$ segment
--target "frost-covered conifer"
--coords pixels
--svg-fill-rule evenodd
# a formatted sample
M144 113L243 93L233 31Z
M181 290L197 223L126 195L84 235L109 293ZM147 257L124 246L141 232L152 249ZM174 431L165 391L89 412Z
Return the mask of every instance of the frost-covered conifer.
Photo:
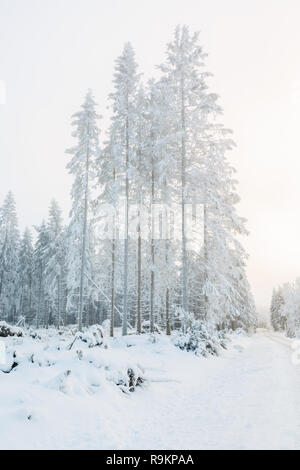
M124 200L124 210L125 214L124 221L124 270L123 309L123 335L127 335L128 308L129 268L129 209L130 187L133 162L135 158L136 148L135 122L137 114L136 103L139 79L134 51L130 43L126 43L122 55L117 59L114 76L114 91L110 96L113 108L113 114L112 119L115 138L115 142L119 149L119 169L123 176L122 196Z
M47 229L49 241L49 245L47 249L47 254L46 277L45 284L50 303L49 307L53 313L53 315L56 319L56 323L58 327L61 325L65 312L64 312L66 289L66 243L65 230L64 230L61 210L55 200L52 199L49 211L49 216L47 225Z
M96 164L99 153L99 132L97 124L99 117L96 112L96 105L91 91L89 90L80 111L74 115L72 124L75 128L73 135L77 141L76 146L66 152L73 156L67 167L74 180L71 194L72 200L71 220L68 229L68 292L74 307L78 313L78 326L81 331L82 328L82 320L84 307L88 298L86 272L88 273L90 269L89 247L89 240L91 225L91 189L96 176Z
M18 302L17 296L18 290L18 260L19 246L20 242L16 210L15 201L12 192L9 192L3 204L0 209L0 306L2 313L2 317L15 321Z

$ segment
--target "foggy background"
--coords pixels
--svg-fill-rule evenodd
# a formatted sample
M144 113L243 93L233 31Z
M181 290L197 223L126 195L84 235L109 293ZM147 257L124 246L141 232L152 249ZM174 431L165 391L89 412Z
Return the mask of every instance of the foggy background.
M121 52L125 41L131 41L136 51L136 57L145 80L157 72L154 67L164 60L165 44L171 40L175 26L179 23L189 25L192 30L201 30L201 41L208 55L207 69L215 75L210 81L211 89L220 95L220 102L224 109L223 125L233 129L237 148L229 155L231 163L237 168L238 191L242 199L238 213L248 219L248 228L252 234L243 241L250 255L248 273L259 311L268 307L273 286L300 276L300 223L299 219L300 183L300 7L299 0L178 0L33 0L0 0L0 80L5 82L7 90L7 103L0 105L0 204L10 188L15 194L21 229L41 222L47 216L50 199L55 196L67 216L70 205L69 195L71 182L65 167L69 157L63 152L72 145L70 116L79 109L87 89L91 87L99 104L99 112L103 115L102 128L106 126L109 114L107 96L112 90L112 77L115 59Z

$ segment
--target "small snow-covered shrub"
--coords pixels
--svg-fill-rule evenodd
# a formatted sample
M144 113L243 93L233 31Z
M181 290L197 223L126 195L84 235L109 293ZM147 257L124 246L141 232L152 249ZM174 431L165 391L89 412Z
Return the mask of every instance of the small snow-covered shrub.
M104 346L104 331L101 325L95 325L90 327L87 331L82 334L81 339L82 341L87 343L90 347L100 346Z
M0 337L14 337L12 336L22 337L24 336L24 332L23 331L20 327L16 327L8 325L5 321L1 321L3 322L0 322Z
M176 346L183 350L194 352L197 355L207 357L210 355L218 355L219 351L221 347L226 348L226 339L223 333L217 331L208 323L195 319L193 314L182 314L181 319L183 328L182 331L175 335L173 340L175 345Z
M142 326L142 333L149 333L150 331L150 321L143 321ZM161 334L161 331L158 325L156 324L154 324L154 333Z
M103 328L99 325L93 325L95 326L91 326L88 330L84 332L80 332L76 333L75 337L70 346L69 347L71 350L75 342L79 340L83 342L84 343L86 343L89 348L97 347L102 347L107 348L107 344L104 338L104 332Z
M120 388L124 393L133 392L134 392L136 388L142 386L143 382L144 384L144 380L142 377L142 371L137 367L133 368L128 368L127 373L120 376L116 382L116 385L120 387Z

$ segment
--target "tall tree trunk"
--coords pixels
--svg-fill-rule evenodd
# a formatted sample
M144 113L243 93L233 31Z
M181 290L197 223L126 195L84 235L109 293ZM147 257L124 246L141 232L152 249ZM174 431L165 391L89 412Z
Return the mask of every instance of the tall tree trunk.
M169 258L170 238L171 234L169 224L170 220L169 219L169 211L166 207L169 201L167 195L167 179L165 176L164 183L164 196L165 212L165 216L166 232L164 233L165 239L165 262L167 274L167 285L165 295L165 310L166 328L166 332L167 336L171 336L171 330L170 307L170 298L169 275Z
M0 282L0 298L1 300L3 290L3 286L4 280L5 269L2 269L1 273ZM5 236L3 245L2 250L1 256L2 260L4 258L4 254L5 248L7 241L7 227L6 229Z
M87 231L87 225L88 205L89 183L89 168L90 162L89 153L89 139L87 141L86 163L85 174L85 185L84 208L83 221L82 242L81 265L80 281L79 302L78 327L79 331L82 331L82 323L83 305L84 285L84 281L86 261L86 253ZM88 124L87 137L89 138L89 126Z
M32 274L30 274L29 287L29 300L28 313L29 317L31 317L32 303Z
M139 224L138 231L138 281L137 279L138 285L137 307L137 333L141 335L142 329L141 308L141 295L142 273L142 247L141 226L141 215L140 211L141 207L139 209L139 216L138 214L139 219L138 224Z
M20 315L21 315L25 314L22 312L25 310L24 305L24 293L23 295L24 290L24 286L22 285L21 289L21 293L19 305L20 309Z
M187 263L186 240L185 213L186 191L186 128L185 105L184 80L182 77L181 82L181 124L182 130L181 153L181 204L182 226L182 307L185 312L189 311L188 310L188 292L187 269Z
M204 278L203 287L207 288L206 287L206 285L208 278L207 266L208 264L208 243L207 222L207 204L205 199L204 206L204 215L203 213L204 219L204 244L203 248L204 262ZM208 311L208 298L206 294L207 293L203 293L204 303L203 315L203 319L207 319Z
M110 336L114 338L114 323L115 319L114 315L115 305L115 262L116 240L116 229L115 212L113 215L113 224L112 245L112 251L111 272L111 308L110 329ZM116 171L114 168L113 173L113 181L115 184L116 175Z
M126 121L126 170L125 193L125 230L124 238L125 236L124 245L124 286L123 307L123 311L122 332L123 336L127 336L127 327L128 305L128 236L129 198L129 180L128 176L129 166L129 122L127 116ZM127 110L128 108L128 102L127 104Z
M139 206L138 211L138 237L137 270L137 329L137 333L140 335L142 332L142 314L141 310L142 294L142 230L141 223L142 195L141 185L139 185L138 192L138 202ZM138 164L139 176L142 172L141 165L142 153L139 145L138 154ZM141 143L141 136L139 133L139 140Z
M155 248L154 233L155 229L154 210L155 185L154 158L152 153L152 178L151 201L151 213L152 217L151 242L151 280L150 303L150 330L153 334L154 330L154 313L155 291Z
M36 319L36 327L38 330L39 326L41 310L41 306L42 288L42 274L40 273L39 285L38 298L38 307Z
M166 333L169 337L171 334L171 329L170 312L170 292L169 287L167 287L166 292Z
M4 270L1 271L0 284L0 299L2 295L3 286L4 274Z
M171 331L170 312L170 294L169 283L169 279L167 279L167 284L165 300L166 318L166 333L169 337L171 335ZM167 268L168 270L169 256L169 240L166 240L165 247L165 259Z
M110 336L114 338L114 319L115 299L115 239L113 239L112 242L112 260L111 281L111 310L110 329Z
M60 328L60 324L61 318L60 319L61 314L60 303L61 303L60 299L61 295L61 276L59 275L57 280L58 282L57 288L58 290L58 296L57 300L58 304L57 310L58 320L58 329Z

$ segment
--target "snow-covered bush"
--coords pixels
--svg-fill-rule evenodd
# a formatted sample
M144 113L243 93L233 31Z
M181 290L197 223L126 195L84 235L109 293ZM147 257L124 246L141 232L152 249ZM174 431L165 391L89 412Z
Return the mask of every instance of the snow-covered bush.
M1 321L3 322L0 322L0 337L10 337L14 336L21 337L25 336L23 331L20 327L16 327L8 325L5 321Z
M134 392L136 388L142 386L143 382L144 384L144 380L142 377L142 372L139 368L135 367L133 368L128 368L126 372L126 374L122 373L116 382L116 385L119 386L124 393L133 392Z
M217 355L221 347L226 348L226 338L224 333L216 331L209 323L198 320L195 319L193 314L189 313L181 313L182 331L176 334L173 339L175 346L179 347L180 349L193 352L197 355L207 357L210 355Z
M107 344L104 338L104 331L101 325L96 325L92 326L85 332L80 332L76 333L75 337L70 346L69 347L71 350L75 342L79 340L87 344L88 347L91 348L99 346L99 347L103 347L107 348Z
M294 283L286 283L273 291L271 306L271 323L275 331L285 331L288 337L293 338L295 337L300 338L300 277Z
M142 322L142 333L149 333L150 331L150 321L146 320ZM158 325L154 323L153 327L154 331L152 332L159 334L161 334L161 331Z

